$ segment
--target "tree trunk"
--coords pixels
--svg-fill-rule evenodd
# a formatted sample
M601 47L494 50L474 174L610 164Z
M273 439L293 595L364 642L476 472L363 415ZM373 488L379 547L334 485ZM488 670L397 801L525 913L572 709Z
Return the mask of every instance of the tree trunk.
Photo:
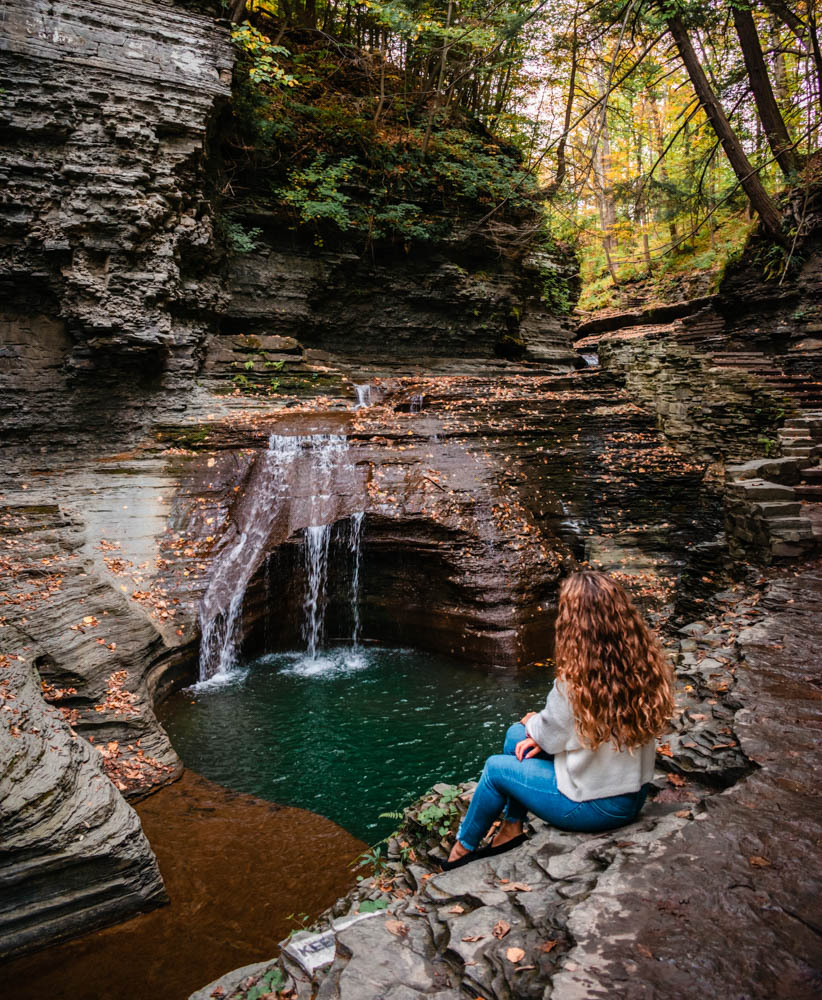
M659 168L662 185L665 191L664 206L664 213L667 218L671 247L675 248L678 244L679 240L676 220L677 208L675 201L669 191L669 177L665 160L665 145L659 108L655 94L649 90L648 98L651 115L656 154L659 160Z
M596 70L600 93L604 101L600 132L594 152L594 172L599 203L601 227L604 233L603 244L609 251L613 243L613 230L617 216L610 174L611 168L611 159L610 138L607 119L607 107L608 101L607 86L602 63L598 62Z
M697 96L716 134L741 185L759 216L765 231L771 239L784 244L786 240L781 228L782 218L775 204L768 194L745 153L703 71L681 18L677 14L665 20L690 78Z
M813 8L809 6L808 25L781 0L764 0L765 4L772 13L788 26L795 36L811 55L815 68L820 100L822 102L822 52L819 41L815 15Z
M563 127L563 131L557 146L556 169L555 177L546 190L546 197L552 197L563 183L566 173L566 153L567 139L570 129L575 95L578 58L578 39L577 16L576 10L574 16L571 52L571 60L567 99L566 101Z
M785 105L788 99L787 71L784 53L780 49L779 19L772 13L770 25L770 44L773 55L773 77L774 95L778 104Z
M444 37L442 43L442 47L436 94L429 115L422 148L422 156L426 157L430 141L434 117L440 105L449 45ZM453 0L449 0L447 10L446 29L450 28L453 10Z
M799 171L800 163L773 93L753 16L750 10L733 7L733 19L759 116L771 149L783 173L789 176Z

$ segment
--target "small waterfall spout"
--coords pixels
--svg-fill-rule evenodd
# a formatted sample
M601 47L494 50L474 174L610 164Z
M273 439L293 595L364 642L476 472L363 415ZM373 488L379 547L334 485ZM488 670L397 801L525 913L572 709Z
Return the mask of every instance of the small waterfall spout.
M331 525L306 527L304 539L305 564L307 581L302 632L306 644L309 657L315 659L324 637L325 611L327 596L328 557L331 532Z
M352 614L352 632L351 636L352 646L355 650L359 648L359 644L361 628L361 618L359 604L362 530L364 517L363 511L351 515L351 526L349 546L353 563L350 590L350 599Z
M301 632L306 645L306 652L310 660L316 660L323 647L325 635L325 617L328 600L328 586L330 562L329 552L339 551L339 542L345 540L345 533L336 535L336 541L332 547L332 524L311 526L305 529L303 547L306 581L303 608L304 614ZM351 572L349 588L349 600L351 611L351 642L354 649L359 647L361 625L359 602L362 528L364 513L360 512L350 515L347 548L351 564Z
M354 388L356 393L357 401L356 408L358 409L370 406L372 403L372 388L371 383L355 385Z
M220 551L199 610L201 637L199 678L200 682L230 675L235 668L241 632L243 598L249 583L262 562L278 521L286 521L284 536L288 536L289 506L308 505L306 520L311 524L333 521L335 479L343 475L353 478L354 468L346 461L347 441L344 435L327 434L300 436L271 435L267 451L260 455L252 470L234 519L237 536ZM329 528L309 528L311 559L317 559L316 574L318 580L324 580L326 572ZM318 582L314 612L315 625L309 628L308 642L316 647L321 638L324 592Z

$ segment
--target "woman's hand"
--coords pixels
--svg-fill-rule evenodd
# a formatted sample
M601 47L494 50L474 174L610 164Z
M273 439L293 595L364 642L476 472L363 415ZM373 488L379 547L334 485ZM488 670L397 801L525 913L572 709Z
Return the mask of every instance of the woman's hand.
M521 724L525 725L529 720L538 713L532 711L528 712L519 720Z
M535 756L542 752L541 747L531 737L527 737L517 743L515 749L515 755L520 762Z

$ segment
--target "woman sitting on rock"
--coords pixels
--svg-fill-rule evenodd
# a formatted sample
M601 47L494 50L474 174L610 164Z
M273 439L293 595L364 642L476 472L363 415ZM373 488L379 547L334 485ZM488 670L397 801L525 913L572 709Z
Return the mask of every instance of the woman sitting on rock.
M567 577L560 589L555 648L556 680L541 713L530 712L508 729L502 754L489 757L447 862L441 866L449 869L509 850L524 841L523 822L528 811L558 828L569 831L601 832L633 822L643 805L654 768L655 738L662 732L673 711L673 674L661 648L622 587L603 573L586 571ZM502 812L502 821L490 846L478 851L477 846Z

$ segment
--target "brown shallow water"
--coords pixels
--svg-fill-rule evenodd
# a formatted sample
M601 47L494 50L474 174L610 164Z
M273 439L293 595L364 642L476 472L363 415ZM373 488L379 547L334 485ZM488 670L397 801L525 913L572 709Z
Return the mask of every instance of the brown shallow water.
M14 1000L185 1000L190 993L231 969L274 956L280 940L296 925L289 916L296 912L314 916L346 892L355 881L350 864L367 846L327 819L301 809L280 806L224 788L188 770L180 780L137 805L145 831L157 856L172 903L129 921L0 966L1 995Z

